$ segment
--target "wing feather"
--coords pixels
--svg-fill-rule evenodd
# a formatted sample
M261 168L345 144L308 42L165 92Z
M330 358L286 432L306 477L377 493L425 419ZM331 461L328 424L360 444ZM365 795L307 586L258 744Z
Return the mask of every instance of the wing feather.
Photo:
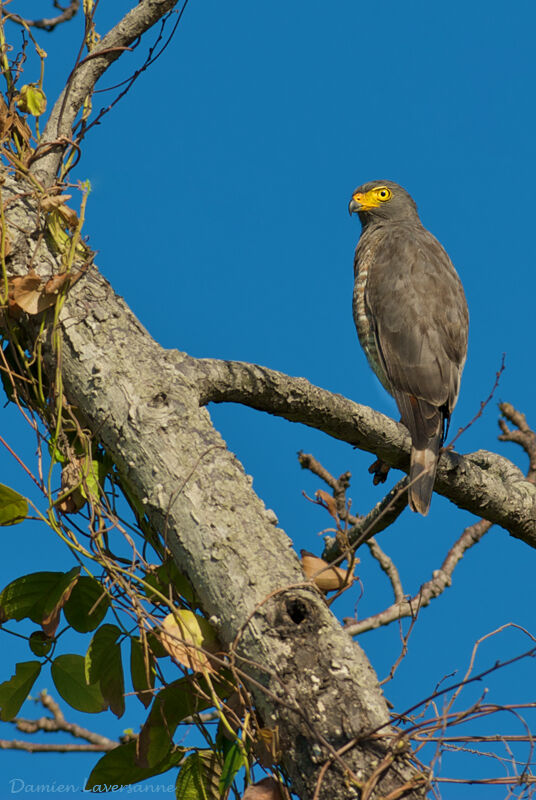
M417 414L420 423L427 429L426 419L432 415L432 408L444 407L447 415L452 411L457 399L467 345L468 313L462 285L446 252L432 234L419 226L391 225L375 231L374 260L367 279L365 300L373 325L378 354L405 423ZM415 410L402 400L405 394L422 401Z

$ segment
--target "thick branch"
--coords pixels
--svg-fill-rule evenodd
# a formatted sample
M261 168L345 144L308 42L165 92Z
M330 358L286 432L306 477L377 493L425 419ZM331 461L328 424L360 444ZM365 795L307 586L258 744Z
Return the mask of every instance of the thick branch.
M31 168L32 172L46 187L54 182L65 149L72 137L73 126L85 100L92 92L97 82L111 64L134 42L175 6L177 0L141 0L106 36L75 69L71 75L66 87L60 95L53 108L42 136L40 148L41 156L38 155Z
M366 407L315 386L303 378L294 378L273 370L247 363L203 359L190 361L192 380L197 374L201 402L236 402L313 427L361 449L374 453L389 466L408 471L410 439L404 426ZM484 450L463 456L444 450L439 461L435 490L460 507L501 526L531 546L536 548L536 489L515 465L499 455Z
M307 583L289 538L276 526L277 520L254 493L247 474L212 426L207 410L199 405L198 379L204 377L193 358L160 349L96 269L91 269L72 289L61 313L63 387L69 403L76 407L144 505L154 529L160 531L181 570L189 577L205 610L242 671L249 675L259 717L267 727L278 728L286 771L302 800L312 798L322 765L338 750L356 739L343 759L358 781L372 779L370 799L389 795L417 781L420 787L408 789L407 797L416 800L424 795L423 775L415 771L401 751L392 752L388 710L375 676L362 650L350 639L325 604L323 597ZM37 270L46 274L53 264L42 240L37 253L30 237L36 227L29 199L8 203L11 272L26 273L30 252ZM359 797L359 790L335 761L323 774L322 796L335 800ZM50 379L54 380L56 360L49 329L46 357ZM26 319L29 333L37 329ZM14 190L4 184L4 194Z

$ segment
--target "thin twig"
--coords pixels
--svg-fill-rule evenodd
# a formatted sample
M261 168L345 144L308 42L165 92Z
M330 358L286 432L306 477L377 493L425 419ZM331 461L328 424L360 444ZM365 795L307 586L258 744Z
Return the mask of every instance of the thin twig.
M391 583L396 602L402 602L405 596L398 570L392 559L383 551L375 539L372 538L366 543L372 556L377 560L381 568L388 577Z
M516 410L512 404L505 402L499 403L499 408L503 416L516 426L517 430L509 430L504 418L499 418L499 423L502 433L498 438L500 441L517 443L524 449L529 458L529 468L527 474L527 480L536 484L536 433L531 429L526 420L526 416L520 412Z
M481 417L486 407L492 399L499 385L500 379L502 374L505 369L505 362L506 354L503 352L500 367L496 374L494 383L490 393L486 399L480 403L480 407L478 411L470 421L469 423L459 429L454 437L445 447L445 449L452 449L454 444L461 436L465 432Z
M31 752L68 752L72 751L107 752L119 746L119 742L110 739L66 720L58 704L46 691L42 691L36 699L53 716L46 716L31 720L23 718L15 718L11 721L21 733L31 734L39 732L56 732L60 731L68 733L74 737L85 740L86 744L75 744L69 743L51 745L17 740L0 740L0 749L16 749Z
M403 617L414 616L416 606L424 607L428 605L432 599L438 596L451 584L453 571L467 550L479 542L492 526L492 523L485 520L480 520L465 529L460 537L450 549L440 569L434 572L433 576L430 580L423 584L419 591L413 598L395 603L383 611L357 622L351 621L346 625L346 629L350 635L357 635L364 632L387 624Z
M3 16L7 19L24 27L33 27L51 32L59 25L72 19L78 11L80 6L80 0L71 0L70 4L64 8L55 0L54 7L62 10L60 14L50 18L33 19L28 19L16 14L8 13L4 11Z

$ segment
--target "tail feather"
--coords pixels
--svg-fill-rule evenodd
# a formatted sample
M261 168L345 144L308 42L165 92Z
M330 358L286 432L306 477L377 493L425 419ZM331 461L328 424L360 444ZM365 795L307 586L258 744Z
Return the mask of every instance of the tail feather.
M418 512L424 516L428 513L432 496L436 473L440 446L443 431L439 428L436 435L429 441L426 449L418 449L412 446L411 455L408 494L409 505L412 511Z

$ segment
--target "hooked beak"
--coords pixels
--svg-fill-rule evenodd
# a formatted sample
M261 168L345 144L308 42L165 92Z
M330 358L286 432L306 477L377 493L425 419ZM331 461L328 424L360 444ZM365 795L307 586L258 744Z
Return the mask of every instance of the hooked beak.
M349 203L348 208L349 214L351 215L358 212L363 209L363 204L362 202L363 198L363 194L359 193L355 193L352 197Z

